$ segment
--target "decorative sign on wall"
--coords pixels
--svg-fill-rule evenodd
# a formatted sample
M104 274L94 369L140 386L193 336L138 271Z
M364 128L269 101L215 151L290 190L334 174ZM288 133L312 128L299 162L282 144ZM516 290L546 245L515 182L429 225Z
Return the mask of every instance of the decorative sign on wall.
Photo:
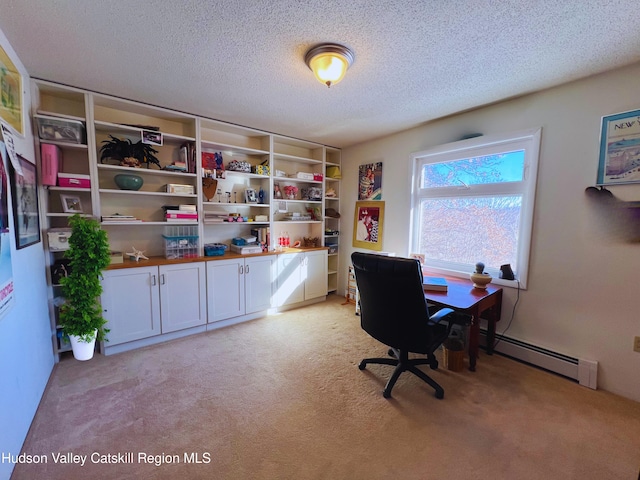
M636 110L602 117L599 163L598 169L597 185L632 183L640 183L640 110Z
M378 163L367 164L359 166L359 184L358 189L359 193L358 200L382 200L382 194L381 184L382 180L382 162L376 162Z
M0 318L4 317L12 307L14 302L11 250L11 233L9 228L8 193L9 184L7 174L8 158L6 147L4 142L0 142L0 152L1 156L0 167Z

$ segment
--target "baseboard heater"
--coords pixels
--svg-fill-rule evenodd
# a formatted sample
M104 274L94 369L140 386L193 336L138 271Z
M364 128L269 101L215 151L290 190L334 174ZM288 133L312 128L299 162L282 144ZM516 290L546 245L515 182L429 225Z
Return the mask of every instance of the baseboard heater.
M514 339L496 334L496 339L500 339L493 351L552 372L577 381L579 384L593 389L597 389L597 361L585 360L572 357ZM480 329L480 346L486 348L486 330Z

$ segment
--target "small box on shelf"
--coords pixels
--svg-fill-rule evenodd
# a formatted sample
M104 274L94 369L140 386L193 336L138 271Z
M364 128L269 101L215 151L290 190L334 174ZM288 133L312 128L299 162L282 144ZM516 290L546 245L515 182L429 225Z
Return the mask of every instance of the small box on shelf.
M166 184L165 188L167 193L184 194L194 194L194 186L185 184Z
M47 232L48 236L49 250L52 251L63 251L69 249L69 239L71 236L71 229L67 228L52 228Z
M89 175L59 173L57 174L58 184L60 187L71 188L79 188L90 189L91 185L91 180Z

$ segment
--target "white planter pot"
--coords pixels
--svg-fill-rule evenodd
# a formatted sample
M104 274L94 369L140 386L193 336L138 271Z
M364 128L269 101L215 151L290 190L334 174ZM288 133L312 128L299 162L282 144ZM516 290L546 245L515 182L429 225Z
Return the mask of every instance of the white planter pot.
M70 340L74 357L76 360L83 361L89 360L93 358L95 347L96 337L97 331L95 331L92 337L89 342L85 342L82 338L73 335L69 335Z

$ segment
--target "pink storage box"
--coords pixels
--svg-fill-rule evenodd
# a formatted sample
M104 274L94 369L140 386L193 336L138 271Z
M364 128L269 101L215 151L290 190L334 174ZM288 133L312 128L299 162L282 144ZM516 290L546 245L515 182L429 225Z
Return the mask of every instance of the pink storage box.
M321 173L314 173L313 176L313 180L316 181L322 181L323 179L323 174Z
M84 188L89 189L91 186L90 175L72 174L58 173L58 185L61 187Z
M42 143L41 146L41 158L42 184L45 185L55 186L57 183L57 177L60 165L62 160L60 148L56 145L46 144Z

